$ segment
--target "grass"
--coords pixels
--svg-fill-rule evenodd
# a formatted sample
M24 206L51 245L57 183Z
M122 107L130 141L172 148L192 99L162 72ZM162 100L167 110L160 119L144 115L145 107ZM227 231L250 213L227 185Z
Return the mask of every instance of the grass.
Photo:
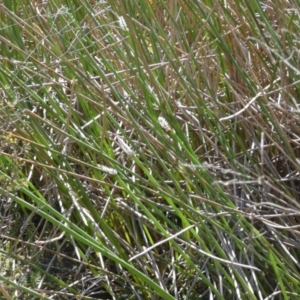
M299 99L300 7L298 1L198 1L194 0L160 1L86 1L14 1L2 0L0 4L0 71L1 106L0 111L0 190L1 196L0 299L291 299L299 299L300 281L298 244L299 236Z

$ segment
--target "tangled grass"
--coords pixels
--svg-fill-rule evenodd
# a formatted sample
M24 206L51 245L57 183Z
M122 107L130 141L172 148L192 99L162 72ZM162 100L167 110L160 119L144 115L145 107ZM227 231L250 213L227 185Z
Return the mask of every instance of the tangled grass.
M3 299L264 299L299 299L300 291L299 250L299 162L300 120L299 116L300 76L300 7L297 0L210 1L186 0L167 1L157 0L57 1L1 0L0 5L0 94L0 186L1 202L0 292Z

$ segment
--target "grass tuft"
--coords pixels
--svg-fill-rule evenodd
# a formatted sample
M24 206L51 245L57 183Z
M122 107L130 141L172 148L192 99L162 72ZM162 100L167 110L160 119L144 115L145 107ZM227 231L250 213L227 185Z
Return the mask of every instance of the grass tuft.
M97 1L5 1L0 1L0 211L1 215L0 286L1 299L182 299L299 299L300 283L298 243L300 150L299 143L300 127L299 108L300 88L299 52L300 5L295 1L210 1L183 0Z

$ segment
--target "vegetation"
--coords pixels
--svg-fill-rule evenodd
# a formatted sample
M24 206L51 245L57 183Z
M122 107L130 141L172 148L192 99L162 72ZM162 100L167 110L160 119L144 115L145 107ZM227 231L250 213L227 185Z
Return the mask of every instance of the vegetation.
M0 94L0 211L1 215L0 248L0 299L300 299L299 235L300 205L299 155L300 129L299 101L300 97L300 6L297 0L236 0L220 1L177 0L171 1L69 0L1 0L0 5Z

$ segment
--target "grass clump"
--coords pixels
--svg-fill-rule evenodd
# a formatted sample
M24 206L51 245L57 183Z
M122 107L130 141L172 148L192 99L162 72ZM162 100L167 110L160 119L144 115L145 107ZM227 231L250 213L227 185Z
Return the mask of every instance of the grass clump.
M300 293L298 241L299 199L299 41L299 4L295 1L155 1L27 1L5 1L1 1L0 91L1 95L0 125L0 179L1 205L0 290L4 299L298 299Z

